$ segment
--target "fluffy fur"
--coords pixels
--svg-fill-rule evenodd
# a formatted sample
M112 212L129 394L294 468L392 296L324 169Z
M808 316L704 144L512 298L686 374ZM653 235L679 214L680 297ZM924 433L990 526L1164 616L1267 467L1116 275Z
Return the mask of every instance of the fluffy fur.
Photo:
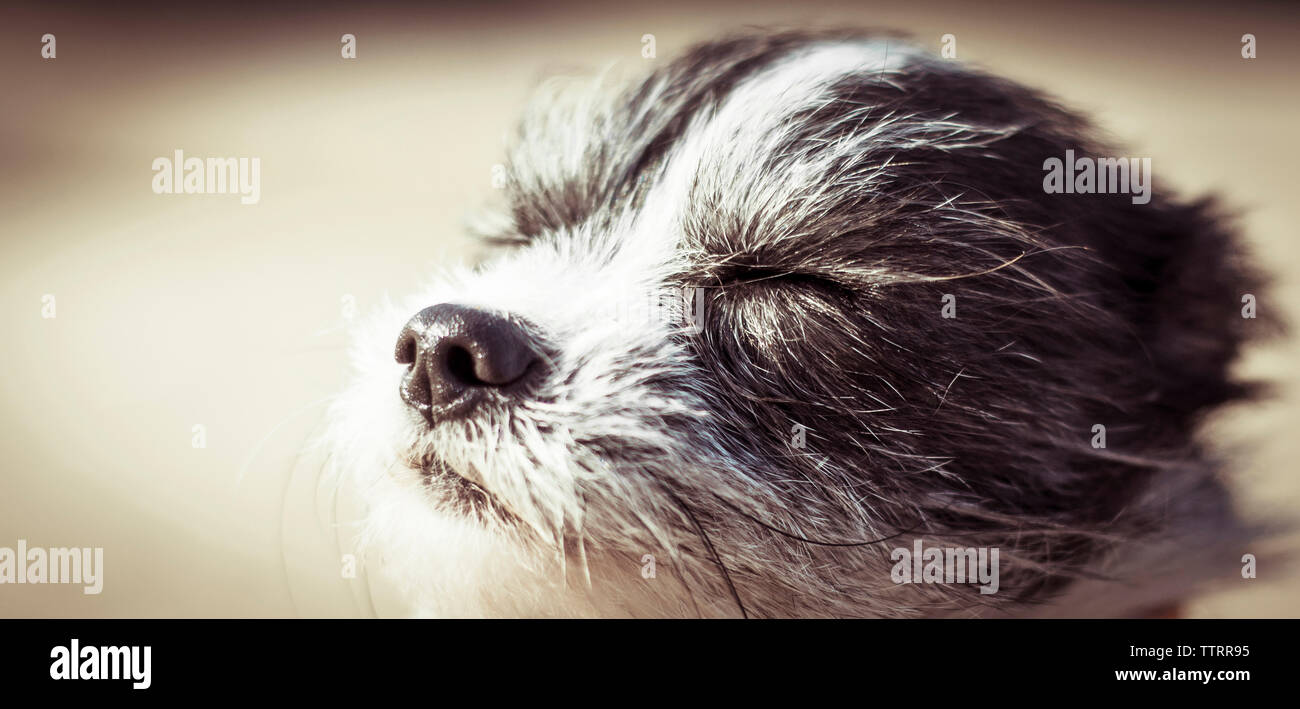
M1121 155L1094 140L1088 124L1032 90L935 58L882 34L748 34L700 46L638 81L570 80L549 83L523 120L509 158L508 208L491 222L500 253L478 268L453 270L416 295L381 309L357 337L355 384L334 403L327 437L331 466L355 482L371 507L365 536L424 615L914 616L919 615L1124 615L1175 599L1196 579L1236 573L1241 528L1194 429L1205 411L1245 394L1226 374L1250 324L1239 312L1241 294L1258 290L1230 234L1208 204L1179 202L1157 187L1150 204L1133 205L1127 195L1045 194L1043 160L1064 155ZM527 329L546 365L522 396L494 395L469 418L430 426L401 403L392 346L404 323L422 307L449 301L508 315ZM919 537L929 544L999 547L1001 590L990 596L964 584L894 584L889 553ZM685 287L704 288L704 317L698 333L671 319L606 317L610 306ZM1095 423L1107 428L1107 448L1091 446ZM954 295L957 318L942 318L943 296ZM806 447L791 445L795 425L806 428ZM643 577L644 555L654 556L656 575Z

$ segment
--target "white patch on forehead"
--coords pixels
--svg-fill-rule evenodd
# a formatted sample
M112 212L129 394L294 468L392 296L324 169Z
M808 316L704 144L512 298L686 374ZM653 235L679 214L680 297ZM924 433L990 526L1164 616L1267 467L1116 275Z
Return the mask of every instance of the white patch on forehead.
M906 45L880 39L812 44L794 52L740 83L714 111L697 116L667 158L667 168L634 217L629 240L645 251L651 243L662 259L670 259L682 236L680 219L702 166L721 174L741 174L756 167L763 156L774 150L784 135L783 127L792 113L815 107L835 83L850 74L883 73L899 70L918 56L917 50Z
M653 320L626 318L614 327L603 314L610 310L626 310L666 290L680 258L683 219L690 211L693 187L700 181L734 180L750 184L778 182L781 189L795 189L825 178L820 164L776 176L759 174L763 160L788 136L792 113L811 110L829 99L829 90L848 75L887 76L918 60L918 51L904 44L878 39L818 42L789 52L742 80L712 109L699 112L666 156L666 166L637 209L621 213L612 224L582 223L531 247L505 254L486 268L454 284L446 280L408 301L411 314L432 303L451 302L517 315L540 326L575 357L591 357L593 352L629 350L634 342L646 343L661 339L681 318ZM604 111L620 110L615 106L599 107L618 91L607 91L602 97L590 96L568 105L560 141L520 146L521 154L534 155L533 164L574 170L594 132L588 120ZM547 160L539 159L544 149L561 152ZM651 100L635 110L656 110ZM655 86L652 93L666 91L664 86Z

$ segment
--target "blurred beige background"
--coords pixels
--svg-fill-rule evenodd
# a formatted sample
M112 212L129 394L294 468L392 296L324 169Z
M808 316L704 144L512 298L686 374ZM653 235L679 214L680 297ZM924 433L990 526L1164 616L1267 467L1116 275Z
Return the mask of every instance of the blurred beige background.
M3 10L0 32L0 316L0 545L105 547L105 591L92 597L76 586L0 586L0 616L350 616L400 613L400 605L375 580L344 581L338 571L357 511L316 486L317 469L296 456L344 376L345 298L363 312L383 295L412 289L432 264L472 252L460 226L465 213L491 196L491 169L502 157L502 140L532 86L545 74L622 63L633 68L663 62L691 43L744 25L864 25L903 29L936 51L942 34L955 34L959 58L1057 94L1153 163L1158 180L1191 193L1218 191L1239 211L1251 244L1279 281L1258 307L1296 318L1300 292L1297 185L1300 33L1287 5L1174 4L1160 9L1107 5L1051 9L1036 3L721 3L643 2L611 10L586 5L332 9L304 12L176 10L158 13L28 8ZM1300 511L1300 377L1294 365L1300 346L1293 337L1251 353L1242 370L1279 381L1277 400L1216 419L1212 439L1238 459L1238 487L1251 513ZM261 202L243 207L233 195L154 195L151 162L177 149L189 156L260 157ZM1260 577L1199 601L1190 611L1197 616L1300 616L1300 582L1265 566ZM1258 37L1258 59L1240 58L1240 36L1250 31ZM339 58L341 34L357 35L358 59ZM57 59L40 59L40 36L56 34ZM643 60L641 36L655 34L658 58ZM41 318L42 295L56 296L57 318ZM193 426L206 427L207 448L192 448Z

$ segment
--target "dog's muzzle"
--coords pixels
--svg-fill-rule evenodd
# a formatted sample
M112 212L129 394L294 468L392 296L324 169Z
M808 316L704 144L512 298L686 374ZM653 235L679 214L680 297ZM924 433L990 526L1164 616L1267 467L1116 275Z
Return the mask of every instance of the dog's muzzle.
M403 401L422 415L430 425L465 416L492 391L509 395L539 358L527 332L519 325L500 315L462 305L444 303L426 308L415 315L404 327L397 341L395 355L397 363L410 365L398 388Z

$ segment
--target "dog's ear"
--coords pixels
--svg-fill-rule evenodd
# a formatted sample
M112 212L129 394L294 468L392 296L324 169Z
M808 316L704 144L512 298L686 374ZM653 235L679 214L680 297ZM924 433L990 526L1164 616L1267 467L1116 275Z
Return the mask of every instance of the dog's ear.
M1161 404L1171 410L1191 414L1257 392L1257 386L1235 383L1228 370L1243 345L1252 338L1280 332L1281 321L1269 314L1265 277L1251 265L1245 245L1211 198L1187 205L1159 196L1146 205L1130 205L1115 213L1110 220L1110 247L1116 256L1111 262L1116 264L1139 307L1135 311L1133 325L1147 349Z
M946 180L957 185L977 185L984 197L999 204L1014 220L1051 234L1055 246L1086 249L1100 267L1095 305L1116 317L1131 333L1110 333L1140 349L1130 360L1155 387L1146 398L1154 415L1190 421L1208 408L1258 392L1259 387L1234 383L1228 370L1245 342L1254 337L1279 333L1283 327L1264 299L1268 280L1253 265L1233 219L1210 197L1187 203L1162 187L1159 166L1146 159L1129 159L1127 153L1094 138L1096 131L1087 120L1064 110L1044 94L991 77L935 70L921 91L907 96L907 103L920 113L952 110L961 120L1006 134L985 153L972 149L945 162ZM1146 173L1147 191L1141 196L1126 188L1115 194L1047 194L1044 179L1047 160L1068 155L1090 158L1111 158ZM1067 271L1075 266L1063 261L1057 266ZM1078 285L1068 278L1055 286Z

